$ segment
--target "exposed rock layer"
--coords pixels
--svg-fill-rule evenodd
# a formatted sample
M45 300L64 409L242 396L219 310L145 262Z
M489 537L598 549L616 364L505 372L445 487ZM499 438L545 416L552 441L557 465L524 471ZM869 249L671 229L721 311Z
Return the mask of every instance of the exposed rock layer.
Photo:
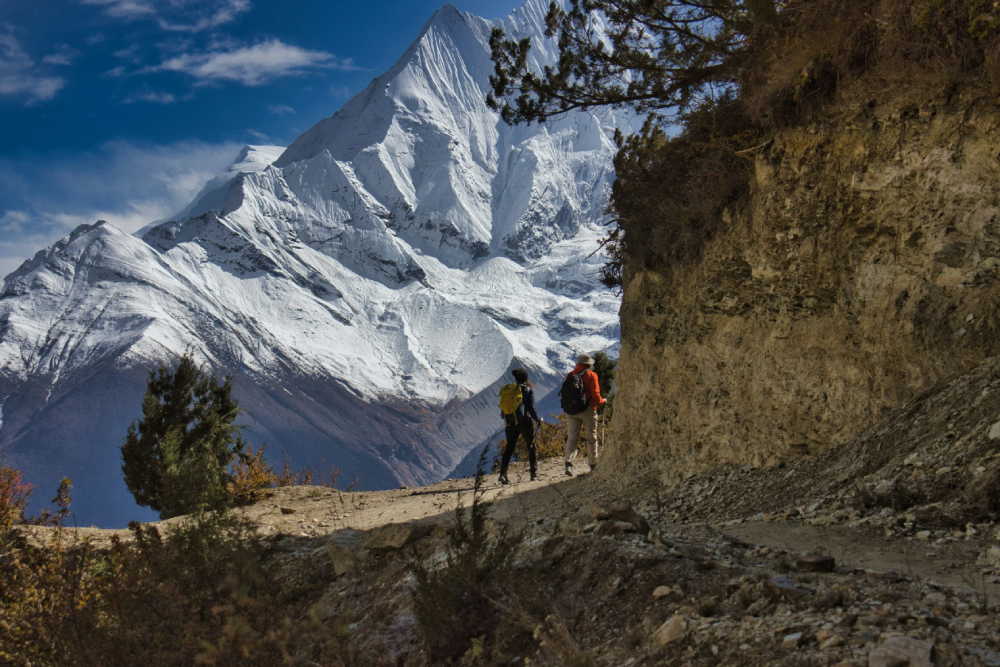
M886 88L885 82L872 79L860 82L812 125L779 131L769 145L750 156L751 195L724 211L721 230L688 265L659 269L627 265L622 314L622 349L617 378L619 393L607 468L618 472L646 470L666 482L718 462L773 464L800 453L822 451L851 439L883 413L903 404L933 384L1000 352L996 312L1000 258L998 131L997 107L971 94L950 99L910 85Z

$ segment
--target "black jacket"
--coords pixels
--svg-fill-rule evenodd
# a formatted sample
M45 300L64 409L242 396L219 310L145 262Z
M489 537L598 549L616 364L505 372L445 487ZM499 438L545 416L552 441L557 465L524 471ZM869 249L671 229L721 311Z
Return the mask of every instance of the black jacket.
M517 416L521 419L525 414L536 422L541 421L536 411L532 388L524 384L519 384L522 396L522 403L516 412Z

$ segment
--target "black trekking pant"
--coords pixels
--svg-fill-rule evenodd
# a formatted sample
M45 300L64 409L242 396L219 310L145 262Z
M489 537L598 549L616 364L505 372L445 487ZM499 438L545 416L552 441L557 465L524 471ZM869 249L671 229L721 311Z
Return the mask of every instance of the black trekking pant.
M534 421L529 418L522 418L522 424L504 426L507 444L502 457L500 471L500 475L505 475L507 471L510 460L515 450L518 437L523 435L528 450L530 470L532 474L537 472L537 456L536 447L534 441Z

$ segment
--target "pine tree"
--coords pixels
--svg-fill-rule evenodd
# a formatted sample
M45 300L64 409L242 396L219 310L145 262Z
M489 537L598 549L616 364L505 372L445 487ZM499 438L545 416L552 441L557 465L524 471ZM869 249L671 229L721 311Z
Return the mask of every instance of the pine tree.
M531 69L531 39L510 40L499 26L493 29L490 42L496 72L490 77L491 91L487 102L508 124L543 121L573 110L608 106L630 108L640 115L682 112L736 84L748 36L758 26L775 20L779 3L774 0L569 0L564 8L552 1L546 17L546 34L556 39L559 56L556 64L539 71Z
M163 364L158 370L150 372L142 409L142 418L131 423L121 449L123 474L127 486L138 504L158 511L163 519L192 512L202 508L216 509L225 506L229 499L225 485L231 480L226 469L245 445L241 427L232 424L241 412L237 401L231 397L232 378L228 375L222 384L205 372L186 353L173 371Z

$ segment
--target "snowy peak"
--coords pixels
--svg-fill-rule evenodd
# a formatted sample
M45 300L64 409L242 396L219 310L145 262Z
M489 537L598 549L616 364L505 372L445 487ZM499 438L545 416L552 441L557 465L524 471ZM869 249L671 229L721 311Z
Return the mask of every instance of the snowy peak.
M600 121L590 113L571 113L557 123L514 128L506 126L485 104L492 64L487 40L494 23L458 11L452 4L436 12L398 62L331 117L320 122L295 141L274 164L280 168L311 159L326 151L337 161L350 164L360 187L389 212L385 222L405 244L453 268L467 268L485 257L502 255L523 263L542 257L553 243L573 237L583 225L601 221L612 172L609 163L615 149L610 137L615 128L630 121L612 114ZM552 40L544 37L545 4L532 0L499 24L515 37L530 36L538 46L532 54L539 66L553 63L557 54Z
M226 171L209 181L186 208L171 218L180 221L199 216L211 210L222 210L230 195L233 184L244 174L259 173L272 164L285 149L281 146L255 146L247 145L241 150L232 166Z

